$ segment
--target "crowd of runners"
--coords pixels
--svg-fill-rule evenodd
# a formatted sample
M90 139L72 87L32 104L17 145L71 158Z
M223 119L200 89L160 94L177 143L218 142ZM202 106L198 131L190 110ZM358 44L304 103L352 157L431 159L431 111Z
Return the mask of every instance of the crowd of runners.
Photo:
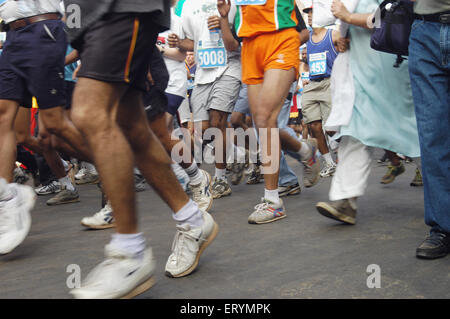
M417 249L416 256L423 258L439 258L450 252L450 215L448 210L450 189L449 85L450 69L450 3L445 0L416 0L408 61L394 67L395 55L373 50L370 45L371 31L379 0L331 1L329 10L335 21L330 25L316 25L315 1L273 0L118 0L93 1L80 0L0 0L0 17L6 37L0 55L0 254L8 254L24 241L31 227L31 213L37 196L48 196L47 205L61 205L82 201L77 190L87 184L97 184L101 209L83 218L80 223L86 228L99 229L116 228L111 240L105 247L105 260L91 271L80 287L70 291L76 298L131 298L153 286L155 263L152 252L138 228L135 193L147 189L147 182L169 207L175 222L175 238L164 270L168 277L186 277L198 266L200 256L217 235L219 227L208 211L225 196L245 196L245 190L233 193L233 185L264 183L264 191L248 215L248 223L257 225L275 222L288 216L289 206L284 204L282 197L300 194L303 187L312 188L323 178L332 178L330 191L312 209L324 216L346 224L356 224L357 199L365 194L375 148L385 149L385 154L378 163L390 162L380 183L387 184L406 171L403 162L412 160L417 167L410 186L424 186L426 224L431 227L430 234ZM293 172L286 159L287 154L302 164L303 172ZM203 169L207 159L215 166L213 176Z

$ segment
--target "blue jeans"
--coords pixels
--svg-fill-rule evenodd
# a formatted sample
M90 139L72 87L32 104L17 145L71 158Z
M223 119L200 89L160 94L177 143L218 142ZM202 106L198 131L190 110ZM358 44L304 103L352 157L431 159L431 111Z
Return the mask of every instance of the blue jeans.
M432 227L432 231L437 230L450 233L450 90L450 25L416 20L413 24L410 40L409 53L409 68L420 142L422 161L422 171L424 187L425 217L425 223Z
M282 150L281 152L280 165L279 178L278 182L279 186L289 186L294 185L299 182L297 176L292 170L287 163L284 152ZM287 126L289 118L290 110L290 101L286 99L280 112L278 116L278 122L277 124L279 129L290 129L295 134L295 132Z

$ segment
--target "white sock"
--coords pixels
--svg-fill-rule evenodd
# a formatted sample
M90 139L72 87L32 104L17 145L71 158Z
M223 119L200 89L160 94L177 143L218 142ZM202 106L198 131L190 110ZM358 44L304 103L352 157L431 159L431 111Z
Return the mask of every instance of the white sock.
M134 255L139 258L142 257L146 246L145 243L145 239L142 233L128 234L121 234L117 233L113 234L110 243L111 246L119 250L127 252Z
M328 165L333 165L335 164L333 160L330 152L327 153L322 155Z
M93 164L85 162L85 166L83 166L87 169L86 170L94 174L98 174L97 173L95 166Z
M302 159L303 159L310 155L311 150L308 144L304 142L301 141L301 147L298 153Z
M226 169L220 169L216 167L215 170L215 177L217 177L219 179L226 180Z
M0 179L0 201L7 201L13 198L13 195L8 186L8 184L5 179L1 178Z
M72 191L76 189L74 187L71 180L67 174L65 177L61 178L58 180L62 185L66 187L66 189Z
M265 199L270 201L276 204L279 204L280 202L279 194L277 189L273 190L264 189L264 197Z
M245 163L245 157L246 153L245 152L245 148L239 147L237 147L234 145L236 149L235 148L237 163Z
M190 179L190 183L193 185L197 185L200 184L203 178L203 174L200 171L195 160L194 160L192 164L188 168L184 169L185 171L188 175Z
M69 165L65 160L61 158L62 163L66 172L69 170Z
M171 164L172 169L178 180L181 180L189 176L187 174L184 170L180 165L174 162L174 163Z
M187 204L180 209L179 211L174 214L172 214L173 218L177 223L181 225L186 223L190 225L194 228L201 227L204 221L202 212L199 209L196 203L191 200L189 200Z

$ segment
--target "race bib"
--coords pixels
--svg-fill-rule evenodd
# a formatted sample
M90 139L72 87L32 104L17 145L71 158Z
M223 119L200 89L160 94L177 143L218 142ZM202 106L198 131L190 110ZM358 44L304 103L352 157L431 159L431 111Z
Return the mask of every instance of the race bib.
M226 66L227 60L226 49L223 47L212 47L206 48L198 49L197 54L199 66L203 68L213 68L217 67Z
M302 72L301 75L301 80L310 80L309 73L310 72Z
M236 5L262 5L266 4L267 0L235 0Z
M319 53L310 54L309 57L310 76L316 76L325 74L327 70L327 63L326 52L323 52Z

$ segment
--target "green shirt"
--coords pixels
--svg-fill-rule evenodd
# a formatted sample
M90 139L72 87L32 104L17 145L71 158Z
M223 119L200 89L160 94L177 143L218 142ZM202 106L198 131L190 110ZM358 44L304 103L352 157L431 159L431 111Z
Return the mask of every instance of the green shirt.
M448 11L450 11L450 0L416 0L415 9L415 13L420 14L431 14L443 12Z

